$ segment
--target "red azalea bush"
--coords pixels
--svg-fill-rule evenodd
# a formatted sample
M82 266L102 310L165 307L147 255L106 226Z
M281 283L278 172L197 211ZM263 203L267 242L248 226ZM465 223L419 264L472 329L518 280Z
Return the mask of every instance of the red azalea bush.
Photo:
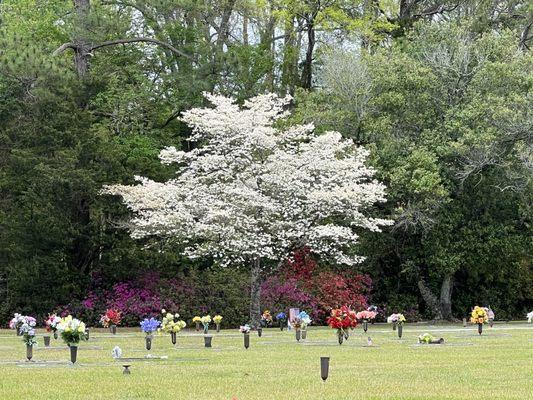
M341 273L325 270L319 270L318 264L313 258L308 248L302 248L294 253L292 258L276 275L266 279L262 285L262 307L272 310L286 310L291 307L298 307L306 312L317 322L324 322L327 316L327 310L340 307L347 304L354 308L367 308L367 297L371 287L371 280L369 276L348 271Z

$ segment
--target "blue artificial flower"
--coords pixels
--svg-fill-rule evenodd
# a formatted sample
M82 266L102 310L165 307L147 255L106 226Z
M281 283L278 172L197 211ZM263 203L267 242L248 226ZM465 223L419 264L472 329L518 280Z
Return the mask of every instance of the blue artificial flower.
M144 319L140 324L142 331L146 333L151 333L157 330L157 329L160 325L160 321L159 321L152 317L153 318L148 319Z
M280 320L282 319L286 319L286 314L282 312L281 311L278 315L277 313L276 319Z

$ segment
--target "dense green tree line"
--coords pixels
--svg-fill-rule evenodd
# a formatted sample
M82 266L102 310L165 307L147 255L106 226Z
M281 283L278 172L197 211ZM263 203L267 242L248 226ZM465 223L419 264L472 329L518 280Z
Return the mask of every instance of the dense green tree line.
M105 285L135 277L147 270L156 270L167 276L185 276L211 268L209 260L197 264L184 261L172 243L134 242L120 226L129 214L116 200L98 195L102 185L115 182L130 183L133 174L164 180L173 174L156 159L161 147L180 144L189 132L176 118L182 110L203 104L202 91L213 91L243 99L267 91L295 95L292 122L314 122L318 133L332 128L372 150L372 162L389 189L389 201L380 212L397 223L380 235L364 234L358 251L369 259L356 270L369 273L374 279L373 302L395 308L417 308L424 316L442 318L461 317L473 303L490 304L501 318L520 317L533 303L533 274L531 265L532 121L532 38L533 8L528 1L329 0L1 0L0 13L0 315L3 321L14 310L41 314L84 295L94 284Z

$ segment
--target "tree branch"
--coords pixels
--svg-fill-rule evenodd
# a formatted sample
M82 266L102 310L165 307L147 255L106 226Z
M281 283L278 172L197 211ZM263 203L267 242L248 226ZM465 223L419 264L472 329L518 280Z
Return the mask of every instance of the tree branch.
M176 54L176 55L184 57L190 60L194 61L193 57L177 49L169 44L156 39L144 37L135 37L137 38L122 39L112 40L103 42L99 44L94 45L87 50L90 52L104 47L122 44L137 43L142 42L155 44L165 48ZM53 52L53 55L58 55L62 53L68 49L72 49L74 50L78 48L78 45L70 42L63 44Z

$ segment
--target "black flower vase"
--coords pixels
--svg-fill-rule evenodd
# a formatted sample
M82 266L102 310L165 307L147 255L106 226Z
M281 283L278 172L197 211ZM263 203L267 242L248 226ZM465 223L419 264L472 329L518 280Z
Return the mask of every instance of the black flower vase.
M31 345L26 345L26 357L28 361L32 361L31 360L33 357L33 346Z
M483 324L482 323L478 323L478 334L481 335L482 333L483 328Z
M110 328L112 334L115 335L117 331L117 326L115 325L111 325Z
M75 364L77 360L78 346L73 344L70 344L70 359L72 364Z
M50 335L44 335L43 338L44 343L45 347L50 347L50 343L51 339Z
M177 337L176 332L172 332L170 333L171 337L171 341L174 346L176 343L176 341Z
M219 333L220 331L220 324L216 324L216 332Z
M397 326L398 332L398 336L401 340L403 333L403 326L404 325L400 324Z
M494 322L494 320L493 319L489 319L489 325L492 329Z
M397 328L397 322L393 322L392 327L393 327L393 331L395 331Z
M59 339L58 338L58 334L57 331L54 331L53 335L55 340Z
M212 346L212 336L204 336L204 346L207 348L211 348Z
M368 323L367 321L363 321L363 329L365 333L367 332L368 328Z
M320 357L321 369L321 379L324 381L326 381L328 377L329 373L329 364L330 358L328 357Z
M302 331L301 336L302 340L306 340L307 334L307 330L305 329L303 330Z
M152 347L152 341L153 337L151 336L146 336L145 339L146 350L150 351Z
M301 338L301 333L300 329L296 329L295 336L296 336L296 340L299 342Z
M243 338L244 336L244 345L245 349L248 349L250 345L250 337L249 333L244 333Z
M257 329L258 337L261 337L262 335L262 327L258 327Z
M280 321L280 330L283 331L284 327L284 321L282 321L284 320Z
M342 345L344 338L344 337L343 333L339 331L337 335L338 335L338 341L339 345Z
M199 322L195 322L196 327L196 331L200 331L200 326Z
M85 332L86 340L89 340L90 338L90 332L89 328L86 328Z

